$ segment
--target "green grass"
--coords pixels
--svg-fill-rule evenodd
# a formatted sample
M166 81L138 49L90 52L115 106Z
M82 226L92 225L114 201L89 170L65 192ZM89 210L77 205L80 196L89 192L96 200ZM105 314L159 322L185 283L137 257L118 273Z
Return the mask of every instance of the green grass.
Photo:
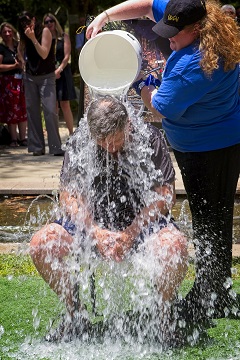
M18 352L22 344L27 342L32 345L36 339L41 339L47 331L50 319L54 318L61 312L62 307L55 295L38 275L29 257L27 256L5 255L0 255L0 360L16 359L27 360L29 358L19 357L13 354ZM221 319L217 321L217 326L209 330L210 341L205 344L189 347L174 351L165 355L154 354L144 357L145 360L163 360L168 359L175 360L215 360L240 359L240 320ZM239 261L235 260L234 266L237 270L234 276L234 288L236 292L240 293L240 280ZM183 292L187 292L192 285L194 273L192 266L185 281L182 288ZM36 352L36 359L48 360L49 358ZM64 359L69 359L73 360L81 358L58 356L57 360ZM127 356L123 360L135 360L135 357ZM109 359L120 359L109 355ZM86 356L80 360L89 360Z

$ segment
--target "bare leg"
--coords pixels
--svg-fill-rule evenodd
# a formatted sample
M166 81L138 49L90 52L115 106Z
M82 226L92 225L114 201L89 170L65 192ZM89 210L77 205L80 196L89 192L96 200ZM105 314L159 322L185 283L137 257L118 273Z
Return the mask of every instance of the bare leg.
M60 101L60 106L62 110L64 118L65 121L70 135L73 133L73 116L69 101Z
M22 141L20 140L25 140L26 138L27 122L28 121L26 121L18 123L19 135L19 140Z
M65 302L67 310L73 317L74 307L74 286L71 281L70 271L65 257L71 252L73 240L72 236L61 226L58 224L53 223L48 225L47 225L37 232L32 238L30 244L30 254L35 265L39 273L42 277L49 285L54 292Z
M17 124L8 124L8 128L10 133L11 139L11 141L16 141L18 137L17 134Z

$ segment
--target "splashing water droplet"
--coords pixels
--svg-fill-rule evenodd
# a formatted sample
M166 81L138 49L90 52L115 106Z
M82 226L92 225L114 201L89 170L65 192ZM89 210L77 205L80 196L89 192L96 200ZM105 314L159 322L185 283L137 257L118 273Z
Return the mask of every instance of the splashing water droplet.
M1 324L0 327L0 339L2 335L3 335L5 331L3 326Z
M124 195L120 197L120 199L121 203L125 203L127 201L126 196L125 197Z
M224 284L222 285L226 288L224 289L229 289L233 284L233 283L231 278L227 278Z
M210 255L211 253L211 248L207 247L205 251L207 255Z

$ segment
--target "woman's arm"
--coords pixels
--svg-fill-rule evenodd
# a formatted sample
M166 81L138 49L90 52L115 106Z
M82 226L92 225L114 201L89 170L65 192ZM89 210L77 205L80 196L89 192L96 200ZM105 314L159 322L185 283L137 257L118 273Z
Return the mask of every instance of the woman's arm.
M57 78L59 78L61 73L63 70L67 65L68 64L71 53L71 43L69 35L64 33L64 57L61 63L57 69L56 69L55 73Z
M16 69L21 69L22 67L22 66L21 62L17 61L17 59L15 59L15 63L13 64L2 64L3 59L3 55L0 55L0 72L5 72Z
M146 107L160 120L163 118L165 117L161 114L153 107L152 102L152 98L155 94L157 91L157 90L154 86L150 85L151 86L145 86L142 88L141 95L143 101Z
M40 56L44 59L46 59L48 55L51 48L52 42L52 35L49 29L48 28L44 28L42 34L41 45L38 41L35 36L34 28L29 26L28 26L25 31L25 35L32 41L34 45L36 50Z
M97 35L97 33L101 30L104 25L110 21L118 21L123 20L140 18L144 16L148 17L149 19L154 20L152 9L153 0L127 0L117 5L112 7L101 13L91 22L87 29L86 34L86 38L89 39Z

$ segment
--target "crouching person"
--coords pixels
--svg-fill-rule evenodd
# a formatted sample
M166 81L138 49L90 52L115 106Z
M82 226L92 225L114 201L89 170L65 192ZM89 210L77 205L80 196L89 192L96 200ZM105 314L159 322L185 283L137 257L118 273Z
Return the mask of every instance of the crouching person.
M80 121L80 125L68 142L61 173L60 205L62 216L54 222L45 226L34 235L30 243L30 254L39 273L57 295L65 302L67 311L64 321L49 339L54 340L71 339L75 336L81 337L85 333L94 333L86 308L79 301L68 260L69 256L75 256L78 252L78 260L81 265L81 253L77 249L85 242L85 246L104 261L125 262L135 258L140 253L145 260L154 259L154 263L161 265L161 272L154 275L155 286L163 302L171 305L187 270L187 241L174 222L170 215L175 199L175 173L166 142L160 130L138 119L131 119L131 113L126 104L111 96L104 96L90 103L86 117Z

